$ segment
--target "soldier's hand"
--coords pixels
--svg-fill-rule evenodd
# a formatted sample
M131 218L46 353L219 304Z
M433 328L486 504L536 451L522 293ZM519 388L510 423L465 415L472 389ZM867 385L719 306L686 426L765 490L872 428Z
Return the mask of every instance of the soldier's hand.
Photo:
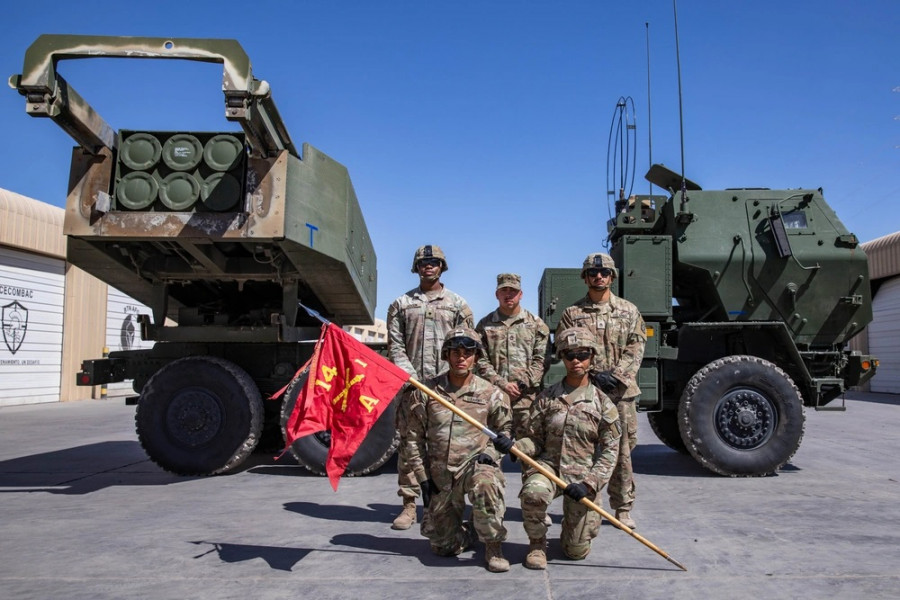
M429 507L433 496L439 492L439 489L433 480L430 478L420 484L423 504L425 508Z
M619 380L613 375L611 371L601 371L597 372L591 372L589 378L592 384L606 393L613 392L618 388Z
M475 463L480 464L484 464L494 466L496 467L497 465L493 458L489 455L485 453L480 453L475 455L473 459Z
M589 492L587 485L583 482L569 483L564 490L564 494L576 501L579 501L587 496Z
M511 400L517 400L521 395L521 388L517 382L509 382L504 387L504 391L510 396Z
M495 449L504 454L508 454L513 446L515 440L513 440L501 433L492 440Z

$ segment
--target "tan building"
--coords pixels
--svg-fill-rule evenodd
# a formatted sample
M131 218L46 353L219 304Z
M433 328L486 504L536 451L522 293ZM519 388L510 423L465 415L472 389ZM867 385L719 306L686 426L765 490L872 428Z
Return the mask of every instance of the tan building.
M67 262L63 229L64 210L0 188L0 316L2 320L2 338L0 342L0 406L85 399L101 396L101 388L76 387L75 379L82 360L102 357L104 351L148 347L136 332L135 321L137 313L150 313L149 309ZM130 383L110 384L108 392L113 395L132 393Z
M868 259L873 296L872 304L873 320L871 324L851 341L851 347L874 356L879 360L878 372L869 383L868 389L873 392L900 394L900 231L862 244Z
M387 344L387 335L386 322L380 319L375 319L375 325L348 325L343 328L358 340L367 344Z

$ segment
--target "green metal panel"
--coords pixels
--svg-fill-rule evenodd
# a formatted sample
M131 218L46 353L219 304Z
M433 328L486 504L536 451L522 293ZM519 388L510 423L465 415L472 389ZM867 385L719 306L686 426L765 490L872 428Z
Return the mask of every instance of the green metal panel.
M669 236L627 235L612 249L612 255L617 265L621 265L620 270L620 288L622 296L636 305L645 319L655 317L667 317L671 315L672 301L672 261L671 240Z
M641 391L640 395L637 401L637 409L642 410L656 408L659 400L659 378L658 369L654 362L651 366L646 363L639 369L637 376L637 384Z
M539 314L548 326L551 332L555 331L564 310L586 295L588 289L580 275L580 268L546 268L543 273L539 286Z

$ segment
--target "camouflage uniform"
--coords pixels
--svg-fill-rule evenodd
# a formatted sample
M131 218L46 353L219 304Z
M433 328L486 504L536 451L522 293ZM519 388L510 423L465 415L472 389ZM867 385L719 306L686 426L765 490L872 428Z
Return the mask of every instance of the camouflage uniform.
M609 398L590 383L574 390L561 381L540 392L532 407L527 436L516 442L516 447L568 483L584 482L595 492L599 491L609 480L616 463L621 432L617 410ZM523 524L530 540L541 540L545 538L548 527L545 521L546 510L553 499L562 494L562 490L534 468L526 470L526 479L519 495L523 514ZM571 558L582 558L588 554L592 539L597 536L601 520L600 515L566 496L564 500L561 540L564 553Z
M472 507L472 521L479 538L485 542L500 542L506 539L507 531L503 524L505 479L499 466L501 457L484 433L423 392L415 390L410 394L411 402L408 434L406 440L406 455L416 480L421 483L431 478L439 490L431 500L429 508L430 527L423 526L422 533L429 538L434 552L443 555L457 554L471 542L462 521L467 494ZM508 397L503 391L475 375L466 386L453 391L445 374L427 381L427 386L494 432L510 435L511 419ZM473 458L480 453L490 456L495 465L477 463Z
M544 371L544 363L550 331L542 320L523 308L517 314L507 317L497 310L482 318L475 328L480 335L487 356L482 356L477 362L476 373L501 388L511 382L517 382L522 396L512 401L513 431L515 438L523 437L532 402L539 390Z
M462 297L443 287L438 294L431 297L417 287L407 292L392 303L387 312L388 355L392 362L420 381L428 379L447 371L448 366L440 357L442 343L446 334L455 327L460 325L473 326L473 317L471 309ZM396 414L396 423L401 439L398 455L398 495L405 499L419 497L420 490L407 461L403 436L407 428L409 401L407 391L400 399Z
M631 453L637 442L637 419L635 401L640 392L636 382L636 377L642 361L646 339L646 328L639 311L631 302L611 294L608 302L594 303L588 295L563 311L556 334L569 327L583 327L593 332L600 350L593 358L592 368L601 371L609 370L621 383L617 390L607 393L617 408L623 434L620 443L619 460L608 487L611 508L617 512L630 511L635 499L635 487L631 457Z

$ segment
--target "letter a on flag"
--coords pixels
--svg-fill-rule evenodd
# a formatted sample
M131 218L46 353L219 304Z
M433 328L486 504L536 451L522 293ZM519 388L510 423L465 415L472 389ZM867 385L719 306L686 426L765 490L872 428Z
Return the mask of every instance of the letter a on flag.
M368 432L409 377L407 373L332 323L327 323L311 360L305 387L301 392L286 426L287 449L299 437L325 430L331 430L331 443L326 462L326 471L333 488L337 490L339 480Z

